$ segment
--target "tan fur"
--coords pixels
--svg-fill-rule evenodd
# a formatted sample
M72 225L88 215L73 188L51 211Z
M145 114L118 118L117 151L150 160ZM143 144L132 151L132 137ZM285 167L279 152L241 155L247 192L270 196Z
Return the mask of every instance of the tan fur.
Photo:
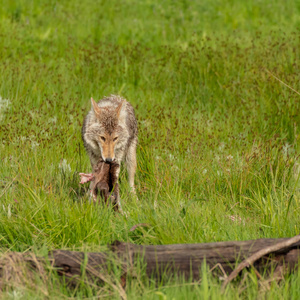
M91 100L92 108L86 117L82 129L82 136L85 147L90 159L93 170L99 161L104 161L111 160L119 166L124 159L127 166L130 187L131 187L134 192L134 179L136 168L136 156L137 134L138 133L136 120L133 108L129 102L118 96L112 95L101 100L97 104L92 98ZM118 179L120 170L118 169L114 171ZM93 188L93 182L90 187Z

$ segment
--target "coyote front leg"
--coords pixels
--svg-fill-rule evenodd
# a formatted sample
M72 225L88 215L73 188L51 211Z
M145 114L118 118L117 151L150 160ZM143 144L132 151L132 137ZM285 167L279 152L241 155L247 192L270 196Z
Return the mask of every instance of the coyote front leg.
M134 179L137 165L136 158L136 151L137 139L133 140L128 149L125 160L126 162L127 169L128 175L129 185L133 193L135 194L135 192Z

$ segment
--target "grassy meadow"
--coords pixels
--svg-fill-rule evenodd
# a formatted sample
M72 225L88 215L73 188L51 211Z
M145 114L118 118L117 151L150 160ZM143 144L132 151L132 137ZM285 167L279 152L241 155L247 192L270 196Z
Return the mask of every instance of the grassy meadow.
M33 252L41 256L56 248L85 251L100 251L115 240L147 244L198 243L265 238L290 237L299 234L300 182L300 113L300 59L300 4L297 0L237 1L199 1L75 0L71 1L21 0L1 0L0 6L0 253L5 256L8 251ZM136 177L138 201L130 196L125 170L121 171L121 199L126 216L116 213L110 208L90 204L86 195L88 186L80 186L78 172L90 172L90 163L84 150L80 132L83 119L90 108L90 96L98 100L110 94L120 94L134 105L139 127L138 166ZM300 299L300 271L284 278L280 283L274 281L263 285L251 269L246 278L229 285L224 295L220 290L222 282L203 266L202 281L195 283L178 278L170 278L159 284L145 278L140 266L138 279L129 279L124 292L128 299ZM117 275L101 287L81 283L76 290L69 289L51 273L46 280L37 279L24 285L11 282L1 296L6 299L120 298L122 294L115 286ZM151 225L131 232L130 228L139 222Z

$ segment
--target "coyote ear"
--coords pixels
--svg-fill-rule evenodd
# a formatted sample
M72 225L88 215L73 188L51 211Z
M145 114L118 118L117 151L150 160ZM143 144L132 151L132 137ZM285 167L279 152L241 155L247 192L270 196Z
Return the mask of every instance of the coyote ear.
M98 116L100 116L101 113L101 109L94 100L95 99L91 98L91 102L94 113Z
M120 117L120 113L123 105L125 101L122 101L118 106L115 111L117 116L118 119Z

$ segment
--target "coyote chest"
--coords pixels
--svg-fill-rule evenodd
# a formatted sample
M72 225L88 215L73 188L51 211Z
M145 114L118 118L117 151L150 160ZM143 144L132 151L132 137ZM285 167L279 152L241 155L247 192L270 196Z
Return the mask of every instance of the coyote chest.
M112 95L101 100L97 103L91 98L92 108L84 119L82 130L82 137L84 145L91 162L92 170L94 172L98 162L101 161L108 163L113 163L120 165L121 161L125 161L128 173L129 183L130 187L134 192L134 179L136 168L136 163L137 127L137 122L135 117L134 110L130 103L121 97ZM118 168L115 172L115 176L118 178L120 170ZM93 189L93 182L91 182L90 188Z

